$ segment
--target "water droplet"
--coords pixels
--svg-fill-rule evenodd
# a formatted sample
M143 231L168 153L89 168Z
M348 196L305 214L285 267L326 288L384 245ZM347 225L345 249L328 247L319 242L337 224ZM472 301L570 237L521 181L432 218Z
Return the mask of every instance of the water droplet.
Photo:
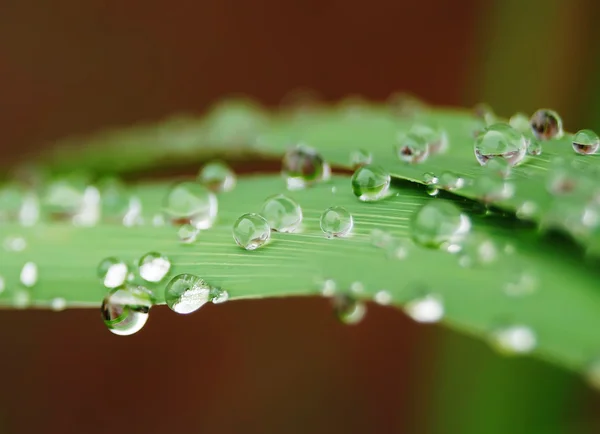
M109 257L102 260L98 265L97 272L98 277L102 280L103 284L106 288L116 288L122 286L126 281L129 270L127 265L125 262L121 261L114 257Z
M330 176L330 167L323 159L321 155L314 149L304 145L298 145L286 151L282 163L282 174L286 180L288 189L292 190L301 189L319 182L328 180Z
M258 214L252 213L247 213L238 218L233 227L233 235L234 239L239 246L247 250L254 250L264 245L270 239L271 229L266 219Z
M229 299L229 293L225 290L224 290L212 287L214 288L211 288L211 300L213 304L219 304L227 302Z
M46 211L52 218L62 220L71 219L81 211L84 206L84 195L88 186L87 187L85 178L74 175L73 176L55 179L48 184L43 196L43 204Z
M425 296L415 299L407 303L404 307L404 311L414 320L421 323L434 323L440 321L444 315L444 307L441 298L435 295L425 295Z
M477 161L482 165L486 165L490 160L497 159L504 159L513 166L521 162L524 158L526 152L527 144L526 140L522 134L505 124L494 124L484 129L475 139L474 150Z
M509 296L513 297L517 297L529 295L533 293L537 290L538 286L538 279L532 274L525 272L518 274L517 279L506 283L504 287L504 292Z
M485 167L485 171L493 176L498 176L501 178L507 178L510 176L512 167L510 163L506 160L502 159L492 159L487 163Z
M184 224L179 227L177 231L179 240L183 243L188 244L195 242L199 233L199 229L194 226L190 224Z
M531 156L538 156L542 154L543 148L541 142L534 138L529 138L527 144L527 154Z
M169 308L179 314L188 314L197 310L206 303L211 300L211 286L205 281L197 276L190 274L181 274L172 278L165 288L165 300Z
M514 185L505 181L505 180L498 177L490 176L480 176L474 180L473 188L478 198L487 204L511 198L514 194Z
M300 205L292 199L282 194L278 194L267 198L262 207L261 214L265 219L273 230L286 233L291 232L295 232L301 224L303 216Z
M362 282L356 281L354 282L352 282L350 286L350 292L354 293L355 294L362 294L365 290L364 284Z
M22 268L20 275L20 281L22 285L28 288L35 286L38 280L38 268L36 264L32 262L26 262Z
M101 316L106 326L112 333L123 336L131 335L141 330L147 321L153 302L151 293L145 288L141 286L127 285L123 285L108 292L103 301L101 308Z
M396 147L396 152L399 159L405 163L416 164L424 162L429 155L429 145L424 137L412 134L401 134L398 139L398 143Z
M462 246L461 253L459 260L459 264L463 267L483 266L495 262L498 256L498 249L494 242L490 239L479 236L473 234L466 239Z
M337 287L336 282L332 279L327 279L322 282L321 287L321 292L323 296L330 297L334 295L336 291Z
M219 161L214 161L206 164L200 171L198 177L198 181L208 188L210 190L214 192L229 192L235 187L236 181L236 175L230 167L224 163Z
M18 220L21 225L25 227L30 227L34 225L38 222L40 215L40 206L38 198L34 193L29 192L24 195L18 214Z
M202 185L198 183L185 181L177 184L172 187L165 198L164 205L164 210L170 217L173 223L178 224L190 224L198 229L207 229L211 227L217 217L218 205L216 196Z
M422 246L430 248L439 248L443 246L449 246L460 242L469 231L471 226L470 220L457 206L450 202L445 201L437 200L428 202L412 215L410 223L411 236L414 242Z
M148 282L159 282L163 280L170 270L171 266L171 262L167 257L156 252L149 252L142 256L138 262L139 274L142 279Z
M532 132L537 139L542 140L558 139L562 137L563 133L562 120L558 114L554 111L546 109L538 109L532 116L530 122Z
M5 291L6 287L5 280L3 276L0 276L0 294Z
M341 322L348 325L353 325L359 323L364 317L366 313L366 305L361 301L359 301L346 294L337 294L332 297L332 301L335 315L339 320Z
M491 106L485 103L478 103L473 107L473 111L476 117L484 121L486 125L490 125L496 122L496 116Z
M154 215L152 219L152 225L155 227L161 227L165 225L165 219L163 214L162 213L158 213Z
M530 120L528 116L522 113L515 113L509 120L509 125L514 129L524 134L529 132L531 127L530 126Z
M589 129L585 129L579 131L573 136L572 143L573 150L577 153L583 155L588 155L593 154L597 152L600 145L600 139L596 133Z
M437 184L439 180L437 176L432 172L425 172L423 176L423 182L427 185L433 185Z
M126 186L123 182L116 178L107 178L100 180L97 184L101 199L101 211L103 219L106 219L110 221L122 221L129 208L129 204L130 200Z
M346 237L352 229L353 225L353 220L352 216L344 207L338 206L333 206L324 211L320 218L320 225L321 229L329 238L336 237Z
M60 311L65 310L67 306L67 300L61 297L56 297L51 300L51 304L50 305L52 310L55 311Z
M434 197L438 195L439 193L439 189L435 186L432 185L427 187L426 191L428 195Z
M351 179L352 188L354 195L358 197L359 200L367 202L372 201L377 201L387 196L391 180L390 174L379 166L368 165L360 168L355 171Z
M8 236L4 241L4 246L5 250L15 252L20 252L26 249L27 245L26 241L23 237L19 236Z
M350 162L351 166L355 169L362 166L368 165L372 163L372 155L370 151L363 149L358 149L351 152L350 157Z
M21 309L27 308L31 303L31 295L30 291L26 288L19 287L13 292L12 297L12 302L14 307Z
M423 138L427 144L429 154L431 155L445 152L448 147L448 138L446 132L438 128L422 124L413 124L409 130L408 135L414 135Z
M538 211L538 206L535 202L529 201L525 201L517 208L516 212L516 216L521 219L529 219L533 217Z
M132 196L129 200L127 211L123 217L122 222L125 227L131 227L143 224L142 209L142 204L140 199L136 196Z
M457 190L462 188L465 184L465 179L452 172L446 171L441 173L439 177L438 183L437 185L441 188L445 190Z
M530 327L523 325L513 325L495 330L492 334L492 342L497 349L502 352L508 354L524 354L529 353L534 350L537 344L537 338L534 332Z
M392 296L390 292L386 290L381 290L377 292L376 292L374 296L374 300L377 304L382 305L390 305L392 302Z

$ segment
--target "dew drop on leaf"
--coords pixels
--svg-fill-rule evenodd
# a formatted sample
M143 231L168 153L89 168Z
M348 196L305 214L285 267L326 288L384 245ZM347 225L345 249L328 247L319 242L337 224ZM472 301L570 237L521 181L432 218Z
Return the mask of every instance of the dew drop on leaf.
M163 280L170 270L171 266L170 260L165 256L157 252L149 252L141 257L138 263L139 274L142 279L146 281L155 283Z
M377 292L376 292L373 299L374 299L375 303L386 306L386 305L390 305L392 301L392 296L390 292L386 290L381 290Z
M578 131L573 137L572 142L573 150L577 153L583 155L588 155L593 154L597 152L600 145L600 139L596 133L588 129Z
M440 297L436 295L426 295L410 301L404 306L404 310L408 316L409 316L414 320L421 323L434 323L439 321L443 318L445 311L444 306Z
M391 178L389 173L379 166L369 165L358 168L354 173L351 179L352 190L355 196L359 198L359 200L366 202L377 201L383 199L388 195Z
M429 146L425 138L421 136L413 134L400 134L398 138L398 142L396 146L396 154L401 161L411 164L418 164L423 162L429 157Z
M459 208L451 202L439 200L429 202L423 206L412 215L410 222L410 231L411 237L415 243L424 247L433 248L439 248L456 244L460 242L469 232L471 225L470 220L466 214L463 214Z
M181 274L172 278L165 288L165 301L169 308L179 314L188 314L197 310L206 303L211 300L211 287L207 282L195 275L189 274Z
M282 194L278 194L270 197L265 200L260 213L268 223L271 229L283 233L294 232L299 228L303 217L302 210L299 204L287 196Z
M353 217L344 207L338 206L333 206L324 211L320 218L320 226L322 231L328 238L337 237L344 237L348 235L352 229L353 225Z
M531 128L530 125L530 120L528 116L523 113L518 112L513 115L509 120L509 124L512 128L521 133L524 134L529 132Z
M529 138L527 144L527 154L531 156L538 156L542 154L543 150L542 144L541 143L538 139L534 138Z
M433 172L427 172L423 174L423 180L424 184L429 185L434 185L438 184L439 179L438 178Z
M163 205L165 213L169 216L172 222L177 225L186 224L190 224L198 229L207 229L212 226L217 216L218 208L218 204L216 196L202 185L196 182L184 181L173 186L166 195Z
M428 154L431 155L442 153L446 151L449 144L446 132L436 127L418 123L412 125L408 132L409 137L412 135L423 138L427 146Z
M455 173L448 171L443 171L440 175L438 179L438 184L437 182L438 187L443 189L452 191L453 190L458 190L465 186L465 179Z
M350 162L351 166L355 169L372 163L372 155L370 151L363 149L358 149L350 152Z
M196 241L198 235L200 231L194 226L187 223L182 225L178 229L177 234L180 241L185 244L190 244Z
M255 213L247 213L238 218L234 224L232 232L235 242L244 249L249 250L254 250L262 246L269 241L271 234L271 229L266 219L260 215Z
M321 155L313 148L303 145L296 145L288 150L284 156L282 162L282 175L286 180L288 189L293 190L302 189L319 182L330 179L330 168Z
M23 266L21 270L20 277L20 281L23 286L30 288L36 285L38 280L38 269L37 265L33 262L26 262Z
M496 329L492 333L491 338L493 346L499 351L508 355L513 354L524 354L529 353L534 350L537 345L537 338L535 332L529 327L525 325L520 325L516 324Z
M537 139L542 140L558 139L562 137L563 133L562 119L555 111L547 109L538 109L532 116L530 120L531 131Z
M53 311L60 311L65 310L67 306L67 302L65 298L61 297L56 297L51 300L50 306Z
M475 179L473 186L474 191L477 197L483 202L487 204L511 198L514 194L514 185L499 177L486 175L482 175Z
M364 317L366 313L366 304L363 302L358 300L347 294L337 294L332 297L332 301L334 313L337 319L344 324L351 325L359 323Z
M132 285L124 285L110 290L103 300L101 308L101 316L105 324L110 331L115 334L125 336L131 335L141 330L147 321L150 309L153 303L151 293L144 287Z
M203 166L198 175L198 181L204 185L205 187L214 192L229 192L236 186L236 176L232 169L223 162L217 161L212 161Z
M126 280L129 272L129 268L126 263L114 257L109 257L102 260L97 267L97 274L106 288L114 288L122 286Z
M475 138L474 151L477 161L482 165L488 164L491 160L498 159L506 160L512 166L519 164L525 158L527 144L526 140L522 134L512 128L508 125L499 123L492 125L486 128Z

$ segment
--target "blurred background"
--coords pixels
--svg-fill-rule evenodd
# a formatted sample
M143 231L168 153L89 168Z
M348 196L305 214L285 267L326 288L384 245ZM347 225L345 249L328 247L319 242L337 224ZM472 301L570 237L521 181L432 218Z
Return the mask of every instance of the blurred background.
M201 113L220 97L244 93L274 108L290 90L310 88L329 101L356 93L383 102L393 91L408 91L433 104L464 106L486 101L502 116L549 106L562 114L566 129L600 128L600 3L594 0L394 0L376 0L365 3L334 0L258 0L146 1L62 0L47 2L0 0L0 165L9 166L64 136L159 120L180 112ZM103 433L115 430L129 432L286 433L596 433L600 431L600 398L576 376L535 360L502 358L478 341L445 329L414 324L397 310L372 305L364 321L355 327L337 324L327 301L318 298L232 302L185 318L158 307L142 332L126 339L108 334L95 309L63 312L0 312L0 368L5 374L0 387L0 433Z

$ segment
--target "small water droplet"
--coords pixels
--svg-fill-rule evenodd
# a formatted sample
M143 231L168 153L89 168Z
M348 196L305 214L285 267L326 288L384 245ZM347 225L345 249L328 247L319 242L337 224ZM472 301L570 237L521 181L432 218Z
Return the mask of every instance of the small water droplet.
M23 237L19 236L8 236L4 241L4 246L5 250L15 252L20 252L25 250L27 246L27 242Z
M271 233L271 229L266 219L258 214L252 213L247 213L238 218L233 227L233 235L234 239L239 246L247 250L254 250L262 246L269 241Z
M427 144L429 155L432 155L442 153L446 151L449 144L446 132L436 127L422 124L413 124L409 130L408 135L415 135L423 138Z
M262 207L261 214L268 223L272 230L285 233L294 232L299 228L303 217L302 210L299 204L292 199L282 194L278 194L267 198Z
M202 185L198 183L185 181L177 184L172 187L168 193L164 201L164 210L170 217L172 222L176 224L190 224L198 229L207 229L212 226L217 216L218 204L216 196Z
M165 301L170 309L180 314L188 314L197 310L206 303L211 300L211 286L205 281L197 276L190 274L181 274L172 278L165 288Z
M165 219L163 214L162 213L158 213L154 215L152 219L152 225L155 227L161 227L165 225Z
M284 156L282 163L282 174L286 180L288 189L293 190L301 189L319 182L330 179L330 167L323 159L321 155L314 149L304 145L297 145L288 150Z
M179 227L177 232L179 240L183 243L190 244L195 242L200 231L194 226L190 224L184 224Z
M97 188L93 186L87 186L84 191L81 202L80 207L72 217L72 223L77 226L86 227L90 227L94 226L99 222L101 215L101 201L100 194Z
M563 133L562 119L555 111L544 109L538 109L532 116L530 122L532 132L537 139L542 140L558 139L562 137Z
M335 315L339 320L341 322L348 325L353 325L359 323L364 317L366 313L366 305L361 301L355 299L347 294L337 294L332 297L332 301Z
M151 293L145 288L141 286L129 285L124 285L113 289L108 292L103 301L101 308L101 316L105 324L110 331L117 335L126 336L131 335L141 330L147 321L153 302Z
M60 311L65 310L67 306L67 302L65 298L60 297L56 297L51 300L51 309L54 311Z
M362 201L368 202L381 200L388 195L391 178L389 173L379 166L368 165L360 168L355 171L351 179L353 193Z
M530 126L530 120L528 116L524 114L519 112L514 114L509 120L509 125L514 129L524 134L529 132L531 127Z
M424 184L429 185L433 185L438 184L439 179L438 178L433 172L427 172L423 174L423 180Z
M229 295L228 291L213 287L212 289L211 287L211 302L214 304L221 304L227 302L229 299Z
M321 292L323 296L330 297L334 295L336 291L337 287L336 282L332 279L327 279L322 282L321 287Z
M29 307L31 303L31 295L30 290L26 288L19 287L13 292L12 297L12 303L15 308L22 309Z
M392 296L390 292L386 290L381 290L377 292L376 292L374 296L374 300L377 304L382 305L390 305L392 301Z
M440 321L444 315L444 307L440 297L436 295L425 295L425 296L415 299L407 303L404 307L404 311L414 320L421 323L434 323Z
M364 284L362 282L356 281L354 282L352 282L350 286L350 292L354 293L355 294L362 294L365 290Z
M170 260L165 256L156 252L149 252L142 256L138 262L139 274L142 279L146 281L155 283L163 280L170 270L171 266Z
M469 219L457 206L450 202L445 201L437 200L428 202L412 215L410 223L411 236L414 242L422 246L430 248L439 248L443 246L448 246L456 244L462 240L470 230L471 224Z
M434 197L438 195L439 193L439 189L435 186L432 185L427 187L426 191L428 195Z
M496 122L496 116L491 106L485 103L477 103L473 108L473 112L476 117L484 121L486 125L490 125Z
M38 280L38 268L36 264L32 262L26 262L22 268L20 275L20 281L22 285L28 288L35 286Z
M103 219L106 219L110 221L122 221L123 217L127 212L129 208L129 197L127 188L123 182L117 178L106 178L101 180L97 184L101 199L101 211Z
M461 255L459 259L459 264L463 267L484 266L495 262L498 256L498 249L493 240L473 234L466 238L461 250Z
M527 154L531 156L538 156L542 154L543 150L543 148L541 142L534 138L529 138L527 142Z
M352 229L353 225L353 220L352 216L344 207L338 206L333 206L324 211L320 218L320 225L321 229L329 238L336 237L344 237L348 235Z
M413 134L401 134L398 138L398 143L396 147L396 152L399 159L405 163L416 164L424 162L429 157L429 147L425 138L421 136Z
M516 216L521 219L529 219L533 217L538 211L538 206L535 202L529 201L525 201L517 208L516 212Z
M232 169L222 161L214 161L206 164L200 171L198 175L198 181L208 188L210 190L214 192L229 192L236 186L236 176Z
M59 220L71 219L80 212L84 204L84 195L87 187L86 180L82 176L75 175L65 177L56 179L47 184L43 197L43 204L46 211L52 218Z
M484 129L475 139L474 150L477 161L482 165L488 164L491 160L498 159L506 160L511 165L517 165L524 159L527 146L526 140L522 134L505 124L494 124Z
M114 257L109 257L102 260L98 265L97 272L98 277L102 280L103 284L106 288L116 288L122 286L126 281L129 269L126 263Z
M600 139L596 133L589 129L585 129L579 131L573 136L572 143L573 150L577 153L583 155L588 155L593 154L597 152L600 145Z
M492 342L498 350L506 354L524 354L529 353L534 350L537 344L537 338L534 332L530 327L523 325L512 325L495 330L492 334Z
M474 180L473 188L478 198L487 204L511 198L514 194L514 185L501 178L492 176L480 176Z
M441 173L437 186L445 190L458 190L465 186L465 179L452 172L446 171Z
M373 158L371 152L367 150L363 149L358 149L351 152L350 157L350 164L355 170L356 168L371 164Z
M135 196L129 197L128 207L123 217L122 222L125 227L131 227L143 224L142 209L142 204L140 199Z
M515 297L519 297L529 295L533 293L537 290L538 286L538 279L532 274L525 272L518 274L517 278L513 280L506 283L504 287L504 291L508 296Z
M21 225L25 227L29 227L33 226L38 222L40 215L40 206L38 198L34 193L30 192L24 195L18 214L18 220Z

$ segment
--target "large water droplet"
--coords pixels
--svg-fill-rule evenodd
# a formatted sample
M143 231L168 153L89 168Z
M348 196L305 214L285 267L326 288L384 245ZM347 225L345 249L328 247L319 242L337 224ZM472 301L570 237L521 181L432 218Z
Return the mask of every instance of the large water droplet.
M32 262L26 262L22 268L20 275L20 281L22 285L28 288L35 286L38 280L38 268L36 264Z
M353 220L352 216L344 207L338 206L333 206L324 211L320 218L320 225L321 229L329 238L336 237L343 237L348 235L352 229L353 225Z
M439 248L445 245L449 247L461 241L470 230L471 224L469 219L457 206L450 202L439 200L435 200L427 203L412 215L410 223L411 236L414 242L422 246L430 248Z
M529 353L534 350L537 344L537 338L534 332L530 327L523 325L512 325L495 330L492 334L492 342L497 349L502 352L508 354L524 354Z
M102 260L98 265L97 272L98 277L102 280L103 284L106 288L116 288L122 286L126 281L129 269L126 263L114 257L109 257Z
M398 143L396 147L396 152L399 159L405 163L416 164L424 162L429 155L429 146L425 138L421 136L413 134L401 134L398 139Z
M562 137L563 131L562 120L558 114L554 111L546 109L538 109L532 116L530 122L532 132L537 139L542 140L558 139Z
M131 335L141 330L147 321L149 315L149 311L153 303L152 296L150 292L144 287L131 285L125 285L111 290L104 298L101 309L101 315L105 324L110 331L115 334L125 336Z
M165 256L156 252L149 252L141 257L138 264L139 274L142 279L148 282L159 282L163 280L170 270L171 266L170 260Z
M356 168L364 166L372 163L372 155L370 151L363 149L358 149L351 152L350 157L350 163L352 167L356 169Z
M491 159L504 159L512 165L520 163L524 158L526 152L527 144L526 140L522 134L505 124L494 124L484 129L475 139L474 150L477 161L482 165L486 165Z
M165 288L165 301L170 309L180 314L188 314L197 310L206 303L211 300L211 286L205 281L197 276L190 274L181 274L172 278Z
M384 198L388 194L391 178L389 173L379 166L367 165L356 170L351 179L353 193L362 201L376 201Z
M366 304L346 294L338 294L333 296L332 301L335 315L342 323L350 325L356 324L362 320L366 313Z
M278 194L267 198L263 206L260 214L266 219L272 230L285 233L296 231L300 225L303 217L302 210L299 204L292 199L282 194Z
M589 129L585 129L579 131L573 136L572 143L573 150L577 153L583 155L588 155L593 154L597 152L600 145L600 139L596 133Z
M208 188L210 190L214 192L227 192L234 189L236 182L236 175L230 167L224 163L219 161L214 161L206 164L200 171L198 175L198 181Z
M404 311L414 320L421 323L434 323L439 321L443 318L445 310L441 298L435 295L425 295L425 296L415 299L407 303L404 307Z
M190 224L199 229L206 229L212 226L216 218L218 209L218 204L216 196L199 183L186 181L177 184L172 187L168 193L164 201L164 210L175 224Z
M321 181L329 179L330 175L330 167L323 159L321 155L314 149L304 145L298 145L286 151L282 163L282 175L286 178L288 189L301 189Z
M441 188L445 190L457 190L462 188L465 184L465 179L453 172L445 171L440 174L437 185Z
M239 246L247 250L254 250L264 245L270 239L271 229L266 219L258 214L252 213L247 213L238 218L233 227L233 235L234 239Z
M521 133L524 134L530 131L530 120L528 116L522 113L515 113L509 120L509 124L512 128Z

